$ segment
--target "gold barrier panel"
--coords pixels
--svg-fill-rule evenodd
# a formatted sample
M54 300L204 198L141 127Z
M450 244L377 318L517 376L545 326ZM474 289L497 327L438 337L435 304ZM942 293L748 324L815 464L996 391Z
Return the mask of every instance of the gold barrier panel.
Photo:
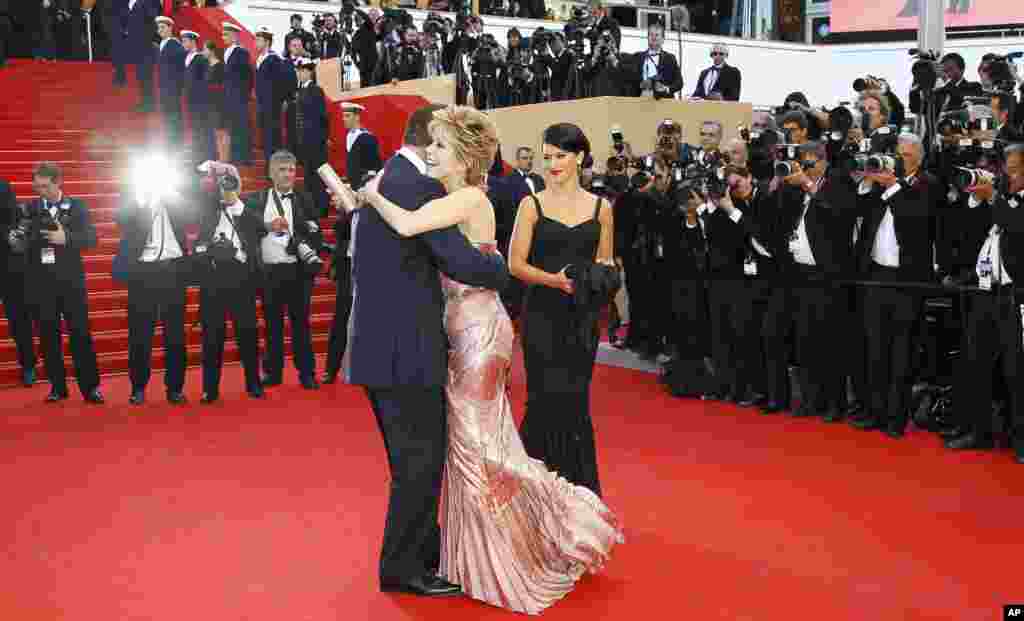
M455 82L453 74L424 79L402 81L392 84L359 88L343 91L341 87L341 60L336 58L322 62L317 65L317 84L321 86L328 100L335 102L378 95L418 95L429 101L446 105L454 103L455 95Z

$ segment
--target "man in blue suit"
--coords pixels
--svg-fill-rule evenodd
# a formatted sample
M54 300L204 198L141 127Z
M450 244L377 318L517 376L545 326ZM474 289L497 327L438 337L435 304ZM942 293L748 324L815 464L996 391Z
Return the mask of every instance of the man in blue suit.
M180 36L187 54L184 61L185 67L184 92L191 125L192 141L191 154L194 161L198 162L216 160L214 129L210 113L210 99L207 81L209 62L201 51L198 32L183 30Z
M222 22L225 47L224 57L225 73L224 106L225 121L231 138L231 161L237 165L251 165L251 148L249 126L249 104L253 83L253 71L248 50L238 44L241 27L231 22Z
M186 51L180 42L173 37L174 21L171 17L161 16L156 18L158 35L161 39L158 50L159 84L159 107L164 123L168 146L173 149L179 149L182 142L182 125L181 101L184 83Z
M444 303L439 271L467 284L501 290L509 278L507 268L500 256L479 253L454 226L411 238L400 238L371 207L354 213L352 270L354 295L349 328L350 339L345 371L349 383L364 386L381 430L391 470L391 488L379 569L381 590L431 596L456 594L460 589L435 575L440 553L438 506L447 442L444 388L447 377L447 344L442 316ZM411 211L445 194L442 184L426 176L425 149L431 140L428 128L433 112L443 106L433 105L415 111L407 124L403 148L385 165L379 190L384 197Z
M281 118L284 102L292 97L296 90L297 80L294 67L280 57L272 49L273 33L266 27L258 29L255 37L258 56L256 61L255 84L257 107L257 117L262 137L262 145L269 172L270 155L282 148L282 137Z
M136 110L143 112L152 111L153 104L152 89L153 65L155 56L154 35L155 18L162 14L161 0L129 0L122 7L121 25L126 35L121 41L122 45L117 46L120 52L119 57L123 64L134 64L136 68L136 78L140 88L140 102Z

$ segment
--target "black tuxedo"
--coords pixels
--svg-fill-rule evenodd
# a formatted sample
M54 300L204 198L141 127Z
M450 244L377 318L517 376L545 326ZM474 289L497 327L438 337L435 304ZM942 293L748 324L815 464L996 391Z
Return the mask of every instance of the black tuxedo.
M705 83L707 76L715 67L710 67L703 70L699 76L692 96L696 98L707 98L714 93L720 93L724 101L739 101L741 89L741 74L739 69L724 63L719 69L719 75L710 92L706 92Z
M295 120L294 134L296 138L297 155L305 172L305 188L313 197L318 214L327 215L329 200L325 186L317 171L321 165L327 162L327 143L329 132L329 117L327 111L326 99L322 89L315 82L296 91L294 118Z
M378 140L372 133L362 131L352 144L352 149L346 153L346 175L354 189L360 189L365 182L365 177L368 172L381 170L382 162Z
M345 41L342 34L338 29L333 31L324 31L317 43L315 52L316 56L324 59L337 58L343 55L345 45ZM310 50L311 54L315 51Z
M303 271L299 262L271 264L263 263L263 312L266 325L266 355L263 362L266 376L276 383L281 381L284 363L284 342L283 321L284 307L287 306L291 329L293 360L301 380L313 380L315 372L315 363L311 340L310 325L310 305L314 278ZM296 239L305 239L318 229L318 212L309 193L296 191L292 200L292 236ZM270 189L248 195L244 200L246 208L263 224L269 221L265 218ZM270 200L271 211L277 209Z
M185 72L185 97L191 126L192 138L192 160L197 161L203 161L216 159L216 150L214 132L214 124L212 116L214 112L209 91L208 76L210 69L208 60L201 54L197 53L186 67Z
M935 91L935 99L939 111L957 109L963 105L965 96L984 96L983 86L978 82L972 82L962 78L957 84L948 84L944 87ZM922 112L922 100L920 90L915 88L909 92L909 106L912 113L918 114Z
M294 67L282 59L274 51L269 51L262 61L258 60L255 76L255 86L258 120L262 135L262 143L265 161L269 164L270 156L282 146L281 118L284 102L293 96L296 89L296 77Z
M58 205L58 218L63 221L67 242L63 245L51 245L45 239L30 245L26 253L26 282L32 284L27 289L38 320L47 376L54 390L67 392L66 378L60 333L60 317L64 318L69 330L74 367L80 391L85 397L98 387L100 382L92 339L89 328L87 294L84 269L81 252L96 245L97 237L88 209L83 201L65 196ZM43 201L37 198L26 204L25 212L31 218L43 208ZM52 252L53 263L48 259Z
M31 318L26 301L24 257L12 254L7 240L10 230L18 225L21 218L21 210L16 201L16 196L10 185L5 181L0 181L0 279L0 300L3 304L8 322L10 336L14 339L17 350L18 362L22 369L26 370L35 368L36 358L34 349Z
M554 101L560 101L568 99L566 91L569 84L569 76L574 59L572 52L566 49L557 57L552 60L550 68L551 72L550 87L551 99Z
M253 83L253 70L249 53L244 47L238 46L232 50L229 57L225 49L224 92L224 108L225 122L231 137L231 161L237 163L250 162L252 157L249 129L249 104Z
M226 333L226 320L229 313L233 318L235 339L244 370L247 391L251 393L261 388L256 307L256 292L261 282L261 261L260 240L267 233L261 216L244 207L240 215L230 219L230 233L226 236L233 244L236 240L240 250L245 253L245 261L234 260L223 263L209 259L200 287L200 313L203 329L202 351L203 391L210 398L218 398ZM203 202L200 220L198 244L208 245L213 243L224 207L216 197L206 197Z
M354 227L355 245L352 270L354 285L347 374L348 382L365 386L383 436L391 472L391 489L379 570L382 580L405 581L423 575L436 566L439 556L438 502L446 453L444 386L447 380L447 346L443 315L444 300L438 272L443 272L460 282L501 291L508 281L508 271L501 257L479 253L455 227L401 239L372 208L358 210ZM379 189L383 196L406 209L416 209L445 194L441 184L419 173L415 165L400 152L385 165Z
M159 96L160 110L163 117L169 145L175 149L180 148L182 140L181 133L181 98L183 93L185 78L185 69L184 62L187 54L181 43L176 39L172 38L161 44L162 48L158 52L159 82Z
M517 169L513 169L506 178L507 186L511 195L512 203L518 207L524 197L543 191L546 187L543 177L532 172L525 176ZM533 190L531 191L529 184L525 181L528 177L533 185Z
M282 55L287 60L292 60L289 49L290 41L297 38L302 40L306 52L313 58L319 58L319 47L317 44L316 38L312 32L300 28L299 30L292 29L285 35Z
M167 220L163 218L159 210L141 206L132 198L123 200L116 217L121 237L119 252L128 286L129 350L129 371L133 392L145 390L151 375L152 346L156 322L161 321L163 325L163 342L165 353L165 386L168 394L179 394L183 391L186 362L185 320L186 286L190 276L186 228L198 221L195 210L184 201L166 206ZM154 242L162 237L163 241L155 261L143 262L141 257L152 233ZM171 234L184 255L179 258L163 259L163 252Z
M657 68L657 81L669 87L668 93L655 93L655 99L671 98L683 88L683 80L677 60L674 55L668 52L662 51L656 55L652 55L648 50L633 55L630 61L631 71L634 75L632 79L634 83L633 96L640 96L643 89L642 85L645 66L653 62Z

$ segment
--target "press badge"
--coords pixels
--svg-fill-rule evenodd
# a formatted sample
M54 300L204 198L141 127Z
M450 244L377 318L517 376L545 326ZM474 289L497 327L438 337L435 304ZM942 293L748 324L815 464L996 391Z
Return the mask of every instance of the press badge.
M757 262L752 258L747 258L744 263L744 274L747 276L757 276L758 270L757 266Z
M55 252L54 248L50 247L45 247L41 249L41 260L42 264L47 265L51 265L55 264Z
M655 252L656 256L656 257L660 259L664 257L663 246L662 242L660 241L659 241L656 246Z

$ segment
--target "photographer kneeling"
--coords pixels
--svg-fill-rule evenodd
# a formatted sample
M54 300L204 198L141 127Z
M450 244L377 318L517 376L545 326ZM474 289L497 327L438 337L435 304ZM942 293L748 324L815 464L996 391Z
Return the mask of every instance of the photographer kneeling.
M202 199L199 236L194 251L196 270L200 272L200 313L203 331L202 349L203 389L202 403L209 404L218 400L226 332L226 319L229 312L233 319L235 337L244 371L246 390L251 398L261 398L264 394L259 373L256 297L260 273L260 239L266 232L260 217L245 208L239 197L241 182L237 169L229 164L211 162L204 165L206 194Z

